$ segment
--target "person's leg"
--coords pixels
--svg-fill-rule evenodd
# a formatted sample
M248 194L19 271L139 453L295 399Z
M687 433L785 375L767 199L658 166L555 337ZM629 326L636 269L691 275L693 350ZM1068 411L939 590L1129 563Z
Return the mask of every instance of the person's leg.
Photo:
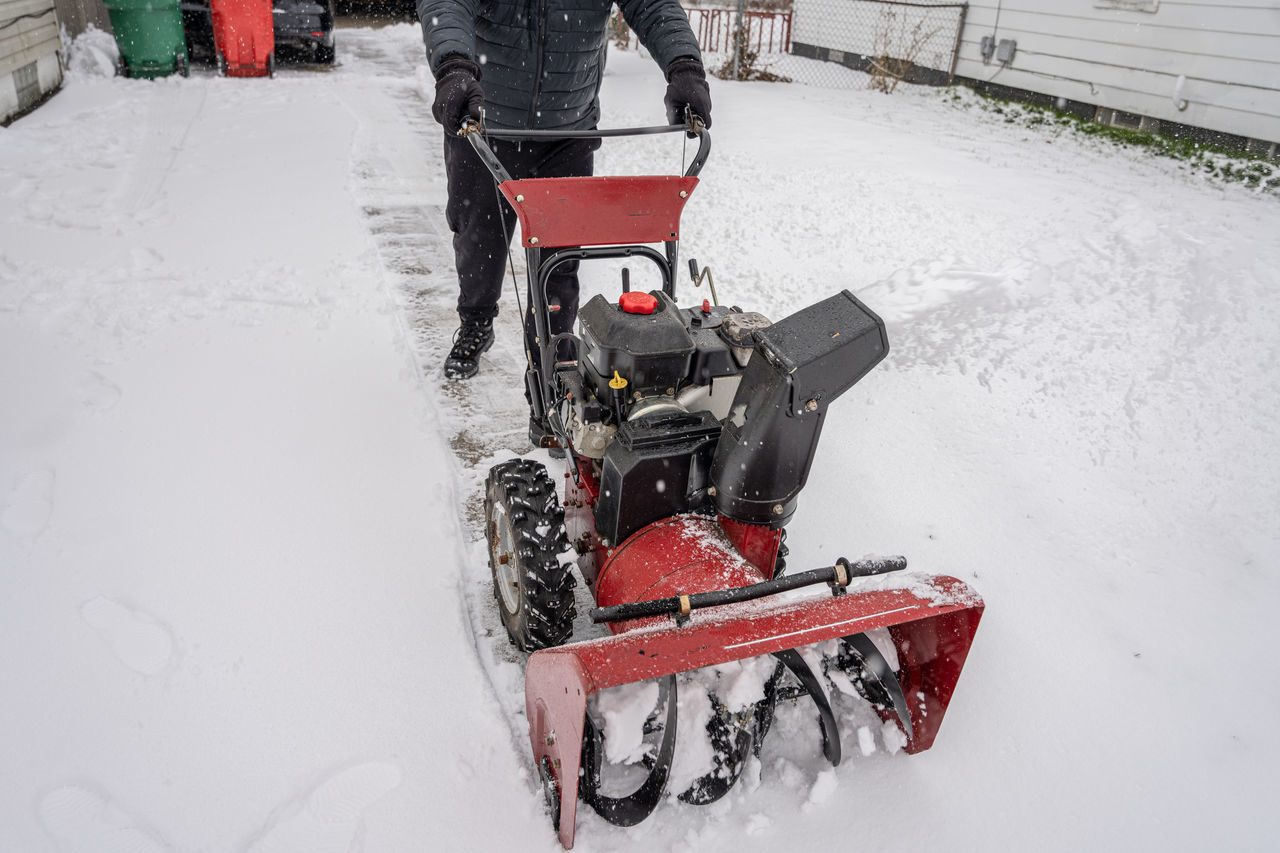
M458 310L460 326L445 366L446 374L453 378L468 378L477 372L479 355L489 348L493 341L492 321L497 314L501 294L508 240L515 223L515 214L497 193L493 178L465 139L445 136L444 151L448 193L446 220L453 234L453 245L459 285Z
M455 136L446 136L444 149L448 194L446 220L453 234L453 245L459 282L458 312L462 316L474 319L491 319L497 316L509 236L513 233L516 217L505 199L500 199L493 177L466 140Z

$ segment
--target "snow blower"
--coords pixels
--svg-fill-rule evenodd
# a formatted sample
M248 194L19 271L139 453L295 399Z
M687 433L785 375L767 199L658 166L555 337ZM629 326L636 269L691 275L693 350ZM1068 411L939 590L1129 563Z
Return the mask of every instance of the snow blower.
M710 135L695 116L685 125L583 132L487 131L470 122L462 130L519 217L536 339L526 378L533 414L548 425L547 445L561 448L565 457L563 500L541 462L518 458L492 467L486 485L486 529L495 596L508 637L529 655L524 678L532 755L561 843L572 848L579 798L613 825L632 826L647 817L665 797L676 751L676 675L751 659L765 661L759 698L735 710L713 694L707 731L714 761L678 798L686 803L709 804L729 791L769 730L779 701L808 698L816 712L824 755L834 765L841 759L841 737L826 686L854 689L913 754L931 747L957 682L983 610L982 599L962 581L944 575L895 584L864 579L905 569L903 557L866 558L800 572L786 572L785 529L808 477L828 407L886 356L888 345L883 321L846 289L777 322L708 300L684 309L675 300L680 215L710 151ZM696 134L699 149L683 175L512 179L484 138L604 137L668 132ZM578 333L551 334L546 283L562 264L602 259L643 259L657 266L661 289L632 292L625 269L618 299L593 296L579 312ZM644 728L650 747L623 786L603 779L607 727L591 709L595 693L641 682L655 683L657 697ZM611 634L573 644L576 568L595 598L591 621L607 625ZM689 261L695 286L710 276Z

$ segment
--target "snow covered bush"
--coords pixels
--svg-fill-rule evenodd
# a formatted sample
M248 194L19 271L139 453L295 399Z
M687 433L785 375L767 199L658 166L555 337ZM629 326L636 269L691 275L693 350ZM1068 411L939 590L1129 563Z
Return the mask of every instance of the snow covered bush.
M71 75L81 75L91 77L111 77L115 75L119 52L113 36L90 25L87 30L72 41L68 49L68 69Z

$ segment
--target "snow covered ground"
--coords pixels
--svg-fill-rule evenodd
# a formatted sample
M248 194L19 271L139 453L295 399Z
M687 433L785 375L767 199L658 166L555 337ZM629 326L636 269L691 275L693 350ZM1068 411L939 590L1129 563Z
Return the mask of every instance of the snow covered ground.
M476 528L480 482L492 461L525 451L514 302L504 309L500 339L473 383L446 384L439 369L454 321L440 148L416 26L342 31L335 70L285 69L273 80L102 78L92 56L80 56L63 93L0 135L0 851L558 850L527 758L519 666L490 607L488 572ZM842 554L907 553L915 570L960 576L984 594L988 610L935 748L909 758L871 734L846 728L845 763L827 768L803 707L784 715L742 786L705 810L671 803L630 831L581 815L577 849L595 851L820 849L1263 850L1275 847L1280 682L1272 608L1280 603L1280 205L1271 197L1058 128L998 123L967 98L925 89L877 92L713 81L715 150L685 214L683 252L712 267L721 299L779 317L847 286L887 319L891 356L835 406L790 535L793 567L817 567ZM614 54L603 94L608 126L660 123L662 78L645 58ZM682 143L667 137L608 145L597 162L600 172L675 172ZM592 273L590 287L613 288L612 274Z

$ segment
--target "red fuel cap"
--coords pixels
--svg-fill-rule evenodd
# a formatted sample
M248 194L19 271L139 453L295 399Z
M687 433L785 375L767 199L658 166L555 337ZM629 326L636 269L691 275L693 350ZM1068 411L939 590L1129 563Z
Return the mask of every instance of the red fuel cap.
M624 312L636 314L654 314L659 301L650 293L639 291L622 293L619 299L619 305Z

